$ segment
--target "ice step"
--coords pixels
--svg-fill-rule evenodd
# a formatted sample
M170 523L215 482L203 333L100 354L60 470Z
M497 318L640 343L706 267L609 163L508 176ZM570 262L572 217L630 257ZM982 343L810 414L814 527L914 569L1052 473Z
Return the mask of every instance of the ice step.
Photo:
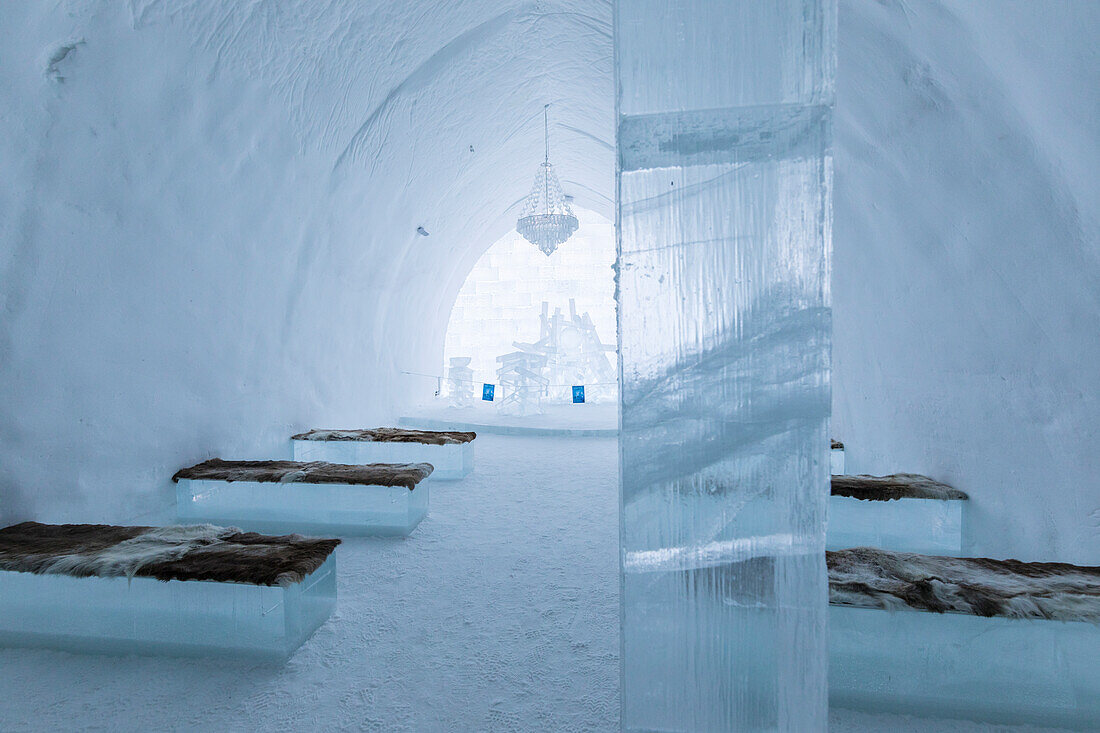
M434 468L429 480L457 480L463 478L473 470L474 455L473 440L477 437L474 432L435 431L386 428L371 430L313 430L292 437L293 456L296 461L322 461L339 464L402 463L430 463Z
M898 474L884 477L833 475L832 480L832 494L830 498L826 543L828 549L865 546L928 554L957 555L963 551L963 528L968 497L965 493L926 477L913 474Z
M422 480L432 473L430 464L375 464L350 466L319 462L307 463L287 461L241 462L219 461L218 471L193 471L205 464L177 473L177 517L180 522L220 524L265 533L296 533L308 535L363 536L408 536L428 513L430 485ZM240 464L276 465L272 471L260 474L238 471Z

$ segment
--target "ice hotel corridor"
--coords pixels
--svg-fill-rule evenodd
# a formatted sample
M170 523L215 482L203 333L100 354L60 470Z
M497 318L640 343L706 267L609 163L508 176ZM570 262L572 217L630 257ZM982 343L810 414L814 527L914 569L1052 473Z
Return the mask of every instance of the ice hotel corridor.
M644 733L1002 732L1042 726L1100 731L1100 5L1083 0L0 0L0 731L612 731Z

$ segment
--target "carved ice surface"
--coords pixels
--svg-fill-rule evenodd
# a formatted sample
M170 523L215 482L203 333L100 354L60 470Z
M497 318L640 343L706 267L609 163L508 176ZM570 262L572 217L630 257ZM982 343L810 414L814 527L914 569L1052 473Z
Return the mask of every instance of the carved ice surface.
M842 496L831 496L829 502L827 550L864 546L924 554L958 556L963 550L963 524L967 501L907 498L885 501L868 501Z
M177 517L180 523L209 523L269 534L297 534L320 536L360 536L364 535L403 536L410 534L427 514L429 499L429 483L422 482L412 491L403 486L348 485L331 483L323 484L202 480L180 479L177 484Z
M1100 628L1090 623L947 614L902 610L894 612L832 605L829 614L829 683L831 704L868 711L973 719L989 723L1028 724L1093 729L1100 716L1100 677L1095 672L1100 653Z
M701 3L684 0L637 0L619 3L616 20L618 102L620 255L618 296L621 367L622 727L630 731L773 730L812 731L826 728L826 635L825 510L829 487L830 342L829 247L835 3L830 0Z
M300 582L283 587L207 581L161 581L144 577L87 577L0 571L0 645L45 647L71 651L184 655L239 656L281 660L292 654L331 614L336 605L335 556L330 556L319 568Z

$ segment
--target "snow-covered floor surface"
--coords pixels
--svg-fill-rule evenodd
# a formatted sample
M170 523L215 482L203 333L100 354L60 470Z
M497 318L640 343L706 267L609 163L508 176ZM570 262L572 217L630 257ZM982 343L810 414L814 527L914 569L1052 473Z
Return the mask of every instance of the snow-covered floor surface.
M464 481L433 483L430 515L409 539L350 539L338 549L339 611L283 667L193 659L87 656L35 650L0 649L0 731L465 731L603 731L616 729L618 716L617 458L614 438L546 438L484 435L478 438L475 472ZM934 731L966 733L1009 729L833 710L830 717L832 731Z

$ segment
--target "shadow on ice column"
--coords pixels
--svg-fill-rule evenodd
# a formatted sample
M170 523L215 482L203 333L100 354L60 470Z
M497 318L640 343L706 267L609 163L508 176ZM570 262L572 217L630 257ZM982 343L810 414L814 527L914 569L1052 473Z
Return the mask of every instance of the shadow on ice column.
M827 707L825 513L829 487L830 338L831 144L836 13L835 0L716 1L688 0L620 0L615 23L619 169L619 322L621 357L622 728L629 731L825 730Z

